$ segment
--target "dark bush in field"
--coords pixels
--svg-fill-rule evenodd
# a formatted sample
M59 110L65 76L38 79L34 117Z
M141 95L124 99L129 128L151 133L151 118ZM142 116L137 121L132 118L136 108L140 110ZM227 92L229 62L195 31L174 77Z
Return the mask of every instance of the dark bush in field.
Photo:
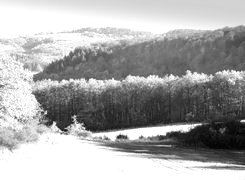
M116 139L119 140L128 140L129 139L127 135L120 134L116 136Z
M215 123L204 125L198 126L186 133L176 132L169 133L168 132L167 137L171 138L175 138L179 140L185 144L197 146L204 146L212 148L220 149L244 149L245 147L245 125L237 121L228 121L230 122L220 123Z
M141 136L140 135L138 139L141 140L147 139L142 135Z

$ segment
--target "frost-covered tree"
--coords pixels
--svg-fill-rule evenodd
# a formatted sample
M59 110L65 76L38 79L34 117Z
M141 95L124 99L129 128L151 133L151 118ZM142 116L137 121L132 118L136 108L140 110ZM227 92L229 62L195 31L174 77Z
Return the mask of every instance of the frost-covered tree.
M245 73L236 71L226 71L218 72L214 75L208 75L187 71L185 75L181 76L168 75L163 77L153 76L144 77L134 76L129 76L120 81L112 79L110 80L97 80L93 79L87 80L83 79L77 80L64 80L60 82L48 80L37 82L34 87L34 93L41 104L48 112L48 116L51 121L56 121L58 126L62 128L69 126L72 121L71 117L76 115L78 121L84 123L87 128L91 130L98 130L148 125L160 123L167 123L193 121L211 121L232 119L245 117L245 105L244 100L245 94L244 90L245 86Z
M1 57L0 62L0 126L4 126L21 127L21 124L25 124L38 119L38 114L39 116L40 110L39 103L37 102L35 97L32 93L32 89L30 84L32 80L29 73L23 69L22 64L11 59L12 58Z

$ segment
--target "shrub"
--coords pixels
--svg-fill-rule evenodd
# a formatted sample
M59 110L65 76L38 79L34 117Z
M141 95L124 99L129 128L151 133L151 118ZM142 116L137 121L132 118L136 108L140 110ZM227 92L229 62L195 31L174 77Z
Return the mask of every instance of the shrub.
M38 139L39 133L38 135L37 127L31 126L26 126L21 129L14 129L10 127L1 127L0 130L0 146L7 147L8 149L12 149L16 148L19 144L23 143L27 143L37 141Z
M42 124L38 125L36 130L38 134L43 134L44 133L51 132L51 129L46 126Z
M38 136L37 129L34 127L28 126L26 126L22 129L17 131L15 135L15 138L20 142L33 142L37 140L38 140Z
M19 142L17 138L16 140L16 131L13 129L9 127L7 128L2 128L1 126L0 131L0 146L7 147L8 149L12 149L16 147Z
M139 140L143 140L146 139L142 134L140 137L139 135Z
M157 140L159 140L160 141L166 139L166 136L162 135L158 135L156 136Z
M94 137L93 140L104 141L111 141L111 139L109 137L105 136L101 137L103 136L96 136L98 137Z
M166 139L166 136L162 135L158 135L154 136L150 136L146 138L144 136L140 136L139 139L142 140L156 141L161 141Z
M52 122L54 123L50 126L51 131L57 133L62 133L62 132L57 126L56 122Z
M116 136L116 140L129 140L128 136L126 135L120 134Z
M112 140L108 137L106 136L105 136L103 136L103 140L108 141Z
M72 124L66 128L68 132L68 134L74 135L76 136L85 138L91 136L91 133L85 129L84 125L83 124L78 122L75 115L74 117L73 115L73 124Z

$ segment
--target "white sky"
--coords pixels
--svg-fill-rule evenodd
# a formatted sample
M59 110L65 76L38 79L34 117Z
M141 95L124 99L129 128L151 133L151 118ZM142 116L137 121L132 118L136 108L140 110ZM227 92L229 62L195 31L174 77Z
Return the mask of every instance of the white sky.
M245 25L245 0L168 0L96 0L44 0L40 1L36 0L0 0L0 37L14 35L35 33L51 31L53 32L76 29L84 27L118 27L129 28L135 30L150 31L156 33L163 33L170 30L177 29L214 29L221 28L225 26Z

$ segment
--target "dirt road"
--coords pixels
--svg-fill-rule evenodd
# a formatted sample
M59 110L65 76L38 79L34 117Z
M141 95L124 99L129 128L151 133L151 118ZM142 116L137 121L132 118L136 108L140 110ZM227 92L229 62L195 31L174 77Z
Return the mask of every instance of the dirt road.
M111 179L115 180L126 179L182 179L194 180L205 179L224 179L245 180L245 164L243 159L245 154L244 152L225 152L213 151L207 152L203 150L179 149L163 144L111 143L104 144L88 141L80 140L72 136L48 134L41 137L40 141L34 144L23 145L18 149L11 152L3 149L0 154L0 179L8 180L10 179L29 180L70 179L68 180L87 179Z

